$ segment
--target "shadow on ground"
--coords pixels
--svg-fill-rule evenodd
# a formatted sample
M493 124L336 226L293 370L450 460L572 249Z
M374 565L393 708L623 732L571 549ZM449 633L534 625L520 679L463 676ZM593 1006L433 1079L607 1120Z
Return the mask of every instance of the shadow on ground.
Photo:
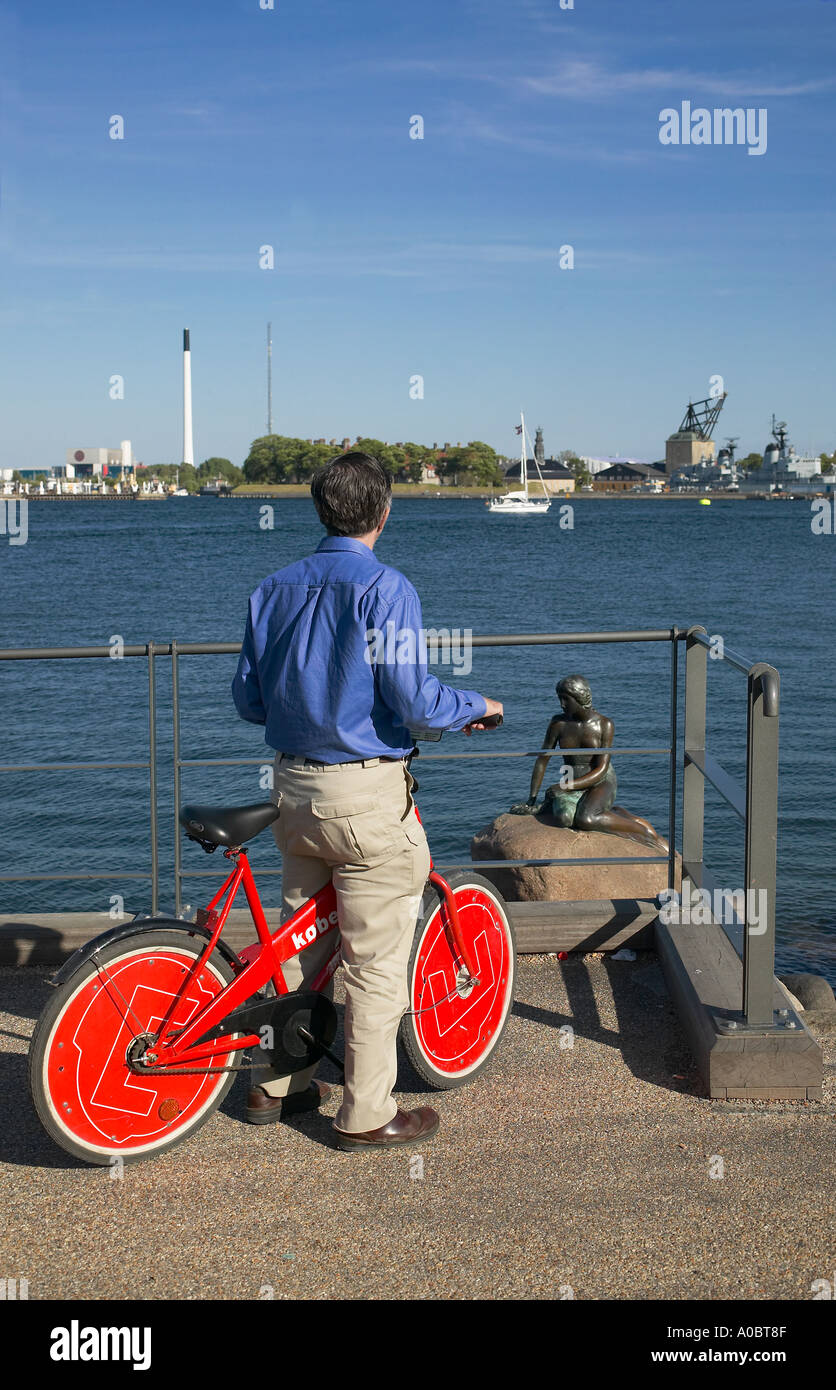
M561 961L551 957L544 991L543 958L519 957L514 1019L559 1036L558 1047L583 1038L617 1050L634 1077L668 1091L701 1094L701 1087L666 989L659 964L652 952L639 952L634 962L579 957ZM31 1029L24 1020L36 1020L50 995L47 970L20 968L3 972L1 1008L11 1026L0 1027L0 1161L49 1169L86 1167L56 1147L42 1129L29 1094L26 1056ZM395 1099L407 1108L415 1104L431 1104L439 1093L419 1076L400 1048ZM335 1139L330 1116L312 1112L292 1118L290 1124L303 1130L312 1142L334 1150ZM243 1070L220 1107L220 1112L244 1124L250 1077L249 1066ZM331 1060L323 1059L317 1075L339 1090L338 1072ZM343 1007L338 1005L339 1027L333 1050L342 1057L344 1048ZM540 962L536 972L526 968L527 962ZM541 1002L528 1002L527 995ZM548 1047L553 1053L554 1037Z
M577 956L564 961L552 960L556 974L552 993L566 997L552 1009L524 1002L525 985L519 974L514 1014L537 1025L554 1030L570 1029L576 1038L584 1038L617 1049L632 1074L643 1081L674 1092L698 1093L700 1088L693 1061L667 991L657 958L653 952L637 952L635 962L616 960L609 956L600 961ZM603 1022L597 992L606 979L606 993L611 995L616 1025Z

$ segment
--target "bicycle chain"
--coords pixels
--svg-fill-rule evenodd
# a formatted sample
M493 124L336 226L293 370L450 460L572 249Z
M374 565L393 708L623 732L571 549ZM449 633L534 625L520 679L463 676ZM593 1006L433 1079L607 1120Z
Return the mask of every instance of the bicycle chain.
M242 1071L257 1065L252 1058L248 1058L236 1066L219 1068L196 1068L160 1067L152 1066L148 1068L131 1067L131 1071L135 1074L144 1076L177 1075L206 1075L221 1074Z
M238 1072L257 1065L251 1058L234 1067L193 1069L170 1067L131 1069L140 1075L211 1075ZM407 1010L402 1017L414 1017L433 1010L443 1003L459 994L459 988L455 988L445 996L422 1009ZM478 976L471 983L475 986L479 984Z

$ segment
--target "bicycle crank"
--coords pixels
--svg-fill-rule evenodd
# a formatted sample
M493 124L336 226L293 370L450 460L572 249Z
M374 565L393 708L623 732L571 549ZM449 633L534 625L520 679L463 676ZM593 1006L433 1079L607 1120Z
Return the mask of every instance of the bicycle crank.
M315 1065L326 1054L341 1070L343 1063L329 1050L337 1034L337 1013L332 1001L314 991L300 991L277 997L250 1001L233 1011L196 1041L195 1046L233 1033L246 1034L257 1033L261 1036L260 1051L267 1055L262 1059L280 1075L288 1075Z

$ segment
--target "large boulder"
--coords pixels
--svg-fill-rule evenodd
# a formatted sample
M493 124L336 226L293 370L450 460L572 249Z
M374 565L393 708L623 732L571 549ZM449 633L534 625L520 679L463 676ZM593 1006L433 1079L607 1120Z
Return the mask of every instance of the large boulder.
M499 890L507 901L568 901L590 899L653 899L667 887L667 865L635 864L592 864L513 867L480 870ZM471 841L471 856L474 861L610 857L641 858L655 852L636 840L617 834L577 831L556 826L539 816L519 816L505 813L478 832ZM677 854L677 890L680 886L680 860Z
M829 1014L836 1013L836 1002L833 989L826 979L816 973L800 973L782 974L779 978L788 990L798 1001L805 1011L822 1011Z

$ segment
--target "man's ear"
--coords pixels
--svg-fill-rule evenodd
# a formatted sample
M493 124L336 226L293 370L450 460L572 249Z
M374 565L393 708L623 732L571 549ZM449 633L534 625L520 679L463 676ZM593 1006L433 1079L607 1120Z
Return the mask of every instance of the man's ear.
M377 534L380 535L389 517L391 509L391 503L386 508L377 529Z

